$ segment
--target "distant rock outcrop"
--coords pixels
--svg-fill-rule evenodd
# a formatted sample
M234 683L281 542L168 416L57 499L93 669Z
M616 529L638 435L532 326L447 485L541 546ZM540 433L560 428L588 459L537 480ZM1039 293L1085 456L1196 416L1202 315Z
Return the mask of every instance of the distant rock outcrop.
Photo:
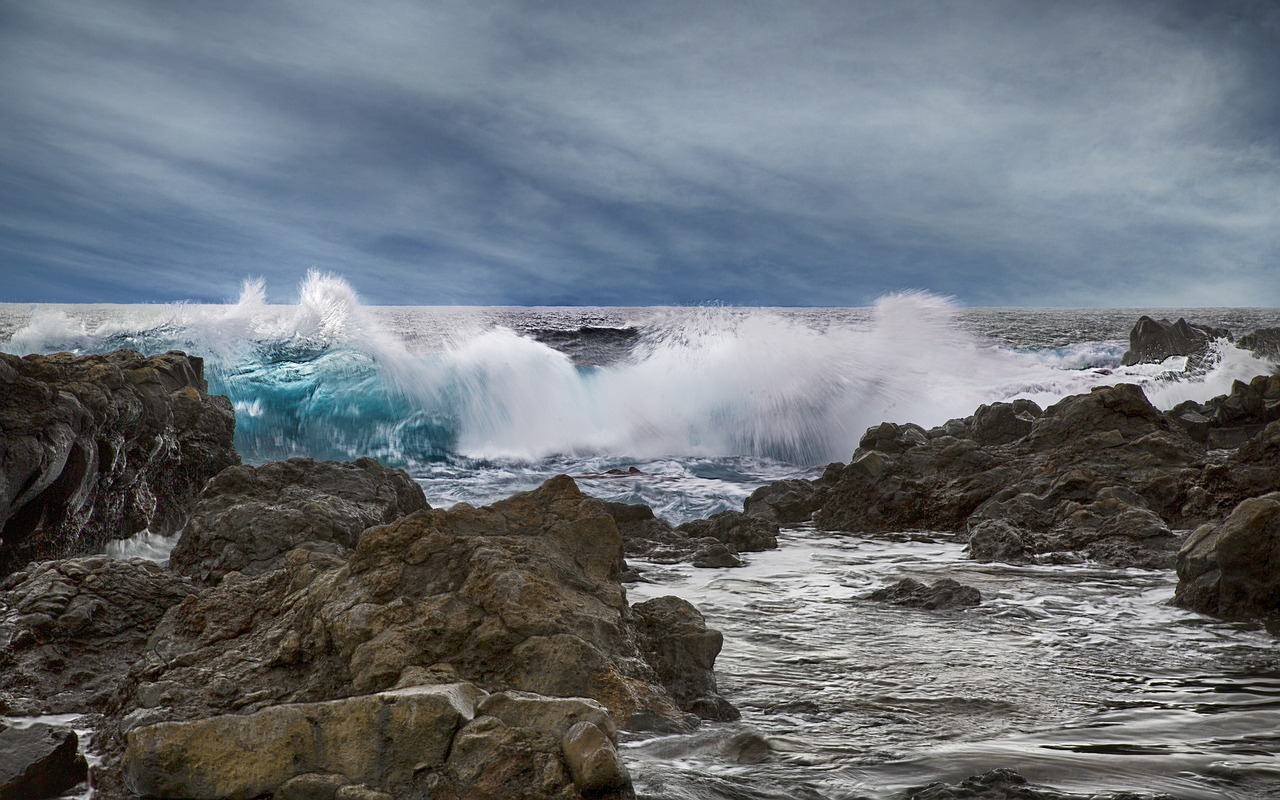
M1220 338L1232 340L1232 334L1226 329L1190 323L1181 318L1174 322L1166 320L1155 320L1148 316L1141 316L1131 331L1129 349L1122 357L1122 365L1129 366L1141 363L1159 363L1172 356L1186 356L1194 360L1203 359L1213 341Z
M128 537L145 529L165 535L181 529L195 496L210 477L241 460L233 446L234 418L228 398L208 395L201 359L176 352L148 357L127 349L103 355L78 356L67 353L18 357L0 353L0 577L33 561L97 552L110 540Z

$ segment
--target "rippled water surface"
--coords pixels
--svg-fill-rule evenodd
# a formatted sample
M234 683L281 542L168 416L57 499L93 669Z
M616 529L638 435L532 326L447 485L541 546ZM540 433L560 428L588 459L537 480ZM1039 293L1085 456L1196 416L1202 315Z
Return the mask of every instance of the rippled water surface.
M1191 799L1280 797L1280 654L1275 637L1259 627L1218 622L1168 606L1176 580L1171 572L1080 566L1018 566L972 563L949 537L903 536L890 541L801 530L784 531L780 551L752 554L748 567L729 571L635 563L653 582L632 585L631 602L673 593L692 601L726 637L717 668L722 690L744 712L741 723L705 725L699 735L631 741L627 749L643 792L651 797L773 797L886 798L937 779L952 782L998 767L1014 767L1031 781L1074 792L1133 790ZM870 591L904 576L928 582L950 576L983 592L980 607L957 611L923 611L865 600ZM766 763L739 764L743 731L763 734L774 752Z

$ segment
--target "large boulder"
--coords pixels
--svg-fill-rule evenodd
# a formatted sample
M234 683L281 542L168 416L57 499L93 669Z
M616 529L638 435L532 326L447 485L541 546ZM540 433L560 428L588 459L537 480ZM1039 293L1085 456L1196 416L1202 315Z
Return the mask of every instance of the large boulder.
M1174 323L1166 319L1155 320L1148 316L1141 316L1131 331L1129 349L1122 357L1122 365L1129 366L1141 363L1159 363L1172 356L1203 357L1214 340L1224 338L1230 341L1233 335L1225 329L1191 323L1181 318Z
M750 552L777 549L778 545L776 536L779 529L778 523L759 517L731 510L727 510L713 515L709 518L689 521L676 528L692 538L710 538L732 547L737 552Z
M1179 581L1174 600L1177 605L1211 615L1232 618L1272 618L1280 616L1280 491L1247 500L1240 503L1222 524L1204 524L1190 535L1178 555L1177 566Z
M193 511L170 558L171 567L202 582L216 582L232 570L253 576L278 567L289 550L302 545L316 550L343 555L353 548L360 534L370 526L386 524L415 511L430 508L419 485L401 470L384 467L372 458L360 458L353 462L318 462L300 457L258 466L233 466L216 475L198 496Z
M162 569L157 563L140 560L118 560L103 556L89 556L31 565L0 582L0 642L8 643L0 651L0 714L45 714L101 711L139 656L153 628L168 609L196 592L189 580Z
M1250 351L1260 358L1280 361L1280 328L1272 327L1259 329L1249 334L1242 336L1237 343L1239 347Z
M674 727L695 725L697 719L679 708L638 645L638 634L619 579L622 544L616 525L598 500L584 496L570 478L561 475L538 488L481 509L423 510L362 533L349 559L301 547L286 553L280 568L254 576L229 572L219 584L171 608L152 635L142 661L122 690L113 711L124 729L155 722L192 719L286 703L316 702L389 689L406 674L427 670L436 682L467 680L491 691L516 690L555 696L584 696L599 700L623 723L637 713L665 719Z
M667 596L637 604L632 608L641 648L650 664L656 669L659 679L682 708L709 719L734 720L739 718L739 712L719 695L713 670L715 660L723 646L723 638L719 631L707 627L701 613L689 602L679 598Z
M88 767L85 757L79 752L78 737L70 728L41 724L22 726L9 726L0 721L0 800L41 800L58 797L88 779Z
M556 798L628 796L631 781L616 749L617 731L606 709L590 700L553 698L524 693L489 694L469 683L417 686L325 702L275 705L250 714L223 715L183 722L164 722L131 729L123 757L124 784L132 792L143 796L246 800L268 794L280 798L429 796L435 798L494 797Z
M175 533L184 523L195 496L210 477L241 460L233 446L234 416L228 398L208 395L201 359L176 352L146 357L129 349L102 355L78 356L66 353L20 357L0 353L0 577L30 562L100 551L108 540L128 537L145 529L161 534Z
M809 520L815 510L819 507L816 501L816 489L811 481L800 479L787 479L757 488L744 502L744 513L782 525L796 524Z
M951 610L973 607L981 604L981 593L976 588L961 584L953 578L942 578L931 586L911 578L903 578L894 584L874 591L869 595L869 599L907 607L919 608L927 610Z

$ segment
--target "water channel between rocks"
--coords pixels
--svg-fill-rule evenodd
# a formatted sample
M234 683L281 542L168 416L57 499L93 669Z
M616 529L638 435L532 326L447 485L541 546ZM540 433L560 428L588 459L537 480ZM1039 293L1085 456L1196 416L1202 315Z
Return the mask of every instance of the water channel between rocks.
M949 536L903 535L892 539L830 534L802 528L782 531L779 551L752 554L744 569L710 570L632 562L652 582L629 585L631 603L671 593L691 600L726 638L716 669L722 690L743 712L741 723L705 725L696 735L630 740L625 751L642 796L658 798L887 798L936 779L951 782L998 767L1015 768L1031 781L1074 792L1120 791L1163 792L1188 800L1280 798L1280 651L1273 636L1260 627L1219 622L1166 605L1176 583L1174 573L1080 565L1024 566L972 563ZM931 583L948 576L980 589L984 600L977 609L926 612L867 600L870 591L904 577ZM744 732L759 733L773 749L765 760L745 742Z

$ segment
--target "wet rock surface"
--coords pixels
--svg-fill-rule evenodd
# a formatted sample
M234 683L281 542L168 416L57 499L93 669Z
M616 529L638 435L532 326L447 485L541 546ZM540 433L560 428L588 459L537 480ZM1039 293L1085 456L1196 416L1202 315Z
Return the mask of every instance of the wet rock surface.
M944 578L930 586L911 578L905 578L890 586L874 591L869 595L869 599L907 607L920 608L927 610L950 610L974 607L981 603L981 593L974 587L963 585L951 578Z
M39 800L56 797L88 780L88 764L78 749L78 736L70 728L41 724L22 727L10 726L0 723L0 800Z
M0 577L34 561L98 552L110 540L128 537L144 529L167 535L181 529L193 500L207 479L240 460L233 446L234 418L228 398L208 395L201 359L176 352L148 357L127 349L103 355L76 356L68 353L22 357L0 354L0 429L5 433L0 451Z
M0 713L26 715L101 711L143 649L151 631L170 607L197 593L190 580L160 568L155 562L89 556L32 565L0 582L0 704Z
M974 559L1028 561L1047 554L1074 553L1109 564L1148 567L1171 567L1178 545L1169 523L1184 521L1184 497L1204 465L1204 449L1157 411L1137 386L1122 384L1067 398L1043 411L1030 402L984 405L975 416L928 432L916 426L885 423L868 431L849 465L832 465L815 484L821 507L813 518L819 528L865 532L928 530L959 532L971 536Z
M286 553L299 546L339 555L348 553L364 530L375 525L386 524L415 511L430 508L421 489L404 471L386 468L368 457L351 462L318 462L308 459L296 458L255 467L246 465L231 467L215 476L198 496L188 522L169 560L176 571L204 582L215 582L233 570L252 577L278 567Z
M432 797L506 796L550 797L623 796L631 790L614 746L619 723L675 731L691 730L700 718L731 719L737 712L717 694L712 668L722 641L692 606L672 598L632 611L619 581L623 539L603 502L584 496L570 478L563 476L486 508L424 509L363 531L348 554L299 545L256 575L228 571L218 583L184 598L161 618L107 709L104 749L125 766L104 772L104 798L128 796L128 792L191 793L192 769L164 765L245 762L246 777L218 766L204 782L234 797L279 790L287 796L305 796L304 786L333 787L323 773L342 772L354 790L401 792L412 780L332 767L330 755L314 750L302 732L331 728L331 720L371 714L364 706L412 688L464 684L479 697L474 714L441 733L449 743L447 760L424 768ZM201 741L254 741L255 731L295 729L300 733L254 751L276 752L260 769L226 753L205 755ZM370 729L348 736L344 723L315 741L380 741L386 731ZM599 733L584 728L569 736L584 707ZM217 736L199 726L226 726ZM159 740L184 742L173 750Z
M1213 341L1220 339L1233 340L1232 334L1226 329L1192 323L1180 318L1174 323L1166 319L1156 320L1148 316L1141 316L1131 331L1129 349L1122 358L1121 365L1130 366L1142 363L1159 363L1172 356L1187 356L1191 362L1204 360ZM1190 362L1187 368L1195 368Z
M1280 618L1280 491L1242 501L1221 524L1207 524L1195 529L1177 556L1179 583L1174 600L1175 604L1211 615L1233 618Z
M742 553L776 549L779 524L771 518L729 510L717 513L708 518L690 521L675 527L654 515L647 505L601 501L605 510L614 520L623 538L625 555L644 558L659 563L690 562L699 567L716 568L741 566L743 562L738 556Z

